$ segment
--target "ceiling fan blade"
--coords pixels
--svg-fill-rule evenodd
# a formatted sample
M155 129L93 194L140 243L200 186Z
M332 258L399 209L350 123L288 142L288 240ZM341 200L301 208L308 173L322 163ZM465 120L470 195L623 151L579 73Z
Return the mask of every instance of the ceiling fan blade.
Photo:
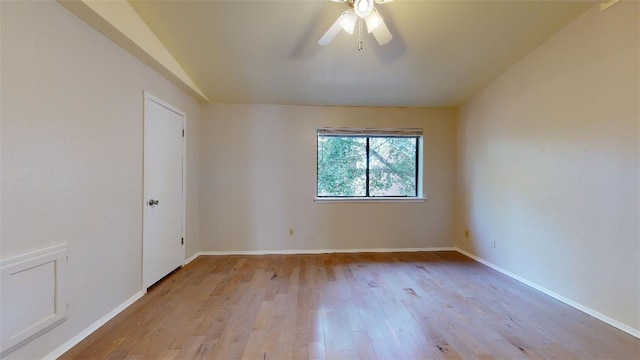
M379 25L372 30L371 31L372 33L379 45L384 45L391 41L393 37L383 20L378 24Z
M355 27L356 20L356 16L353 10L350 9L343 12L319 40L318 43L319 45L324 46L328 45L335 37L339 33L342 28L349 33L352 34Z
M341 15L331 26L318 41L318 45L323 46L325 46L329 44L335 37L340 31L342 28L340 22L340 21L342 17Z

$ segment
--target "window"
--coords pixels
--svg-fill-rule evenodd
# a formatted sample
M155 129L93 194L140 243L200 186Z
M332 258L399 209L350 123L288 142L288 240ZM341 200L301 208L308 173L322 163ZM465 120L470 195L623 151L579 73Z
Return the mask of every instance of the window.
M414 198L419 196L419 180L420 176L419 153L422 129L366 129L324 128L317 131L317 198Z

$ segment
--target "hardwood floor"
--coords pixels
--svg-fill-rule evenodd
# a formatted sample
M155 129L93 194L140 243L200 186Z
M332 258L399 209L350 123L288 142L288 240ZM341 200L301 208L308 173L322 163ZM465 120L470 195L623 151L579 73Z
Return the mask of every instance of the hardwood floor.
M252 256L202 256L158 283L144 297L61 357L65 359L107 358L112 359L312 359L515 359L519 358L594 359L640 359L640 340L629 335L455 252L431 253L384 253Z

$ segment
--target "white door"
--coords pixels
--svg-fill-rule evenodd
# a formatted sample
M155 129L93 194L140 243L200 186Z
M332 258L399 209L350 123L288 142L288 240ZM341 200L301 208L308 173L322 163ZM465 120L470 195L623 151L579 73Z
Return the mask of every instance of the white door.
M184 131L185 114L145 92L144 115L144 177L143 232L143 287L147 288L184 263L185 254L183 237L184 203L183 175Z

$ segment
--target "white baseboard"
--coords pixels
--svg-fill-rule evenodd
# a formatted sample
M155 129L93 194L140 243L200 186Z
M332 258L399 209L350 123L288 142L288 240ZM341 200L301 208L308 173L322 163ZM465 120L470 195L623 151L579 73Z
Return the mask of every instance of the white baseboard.
M202 254L199 252L196 253L187 259L185 261L184 265L186 265L193 261L194 260L199 256Z
M192 257L189 261L191 261L198 256L244 255L278 255L301 254L323 254L346 253L381 253L386 252L390 253L397 252L423 252L446 251L456 251L456 248L452 247L431 247L427 248L385 248L363 249L325 249L303 250L266 250L244 251L240 250L222 251L202 251Z
M94 323L46 356L43 358L46 360L55 360L87 337L110 320L123 311L143 296L144 292L140 291Z
M640 330L631 327L607 316L597 311L576 302L539 285L506 270L486 260L459 248L456 247L455 250L499 272L535 289L560 301L570 306L623 331L635 337L640 339Z

